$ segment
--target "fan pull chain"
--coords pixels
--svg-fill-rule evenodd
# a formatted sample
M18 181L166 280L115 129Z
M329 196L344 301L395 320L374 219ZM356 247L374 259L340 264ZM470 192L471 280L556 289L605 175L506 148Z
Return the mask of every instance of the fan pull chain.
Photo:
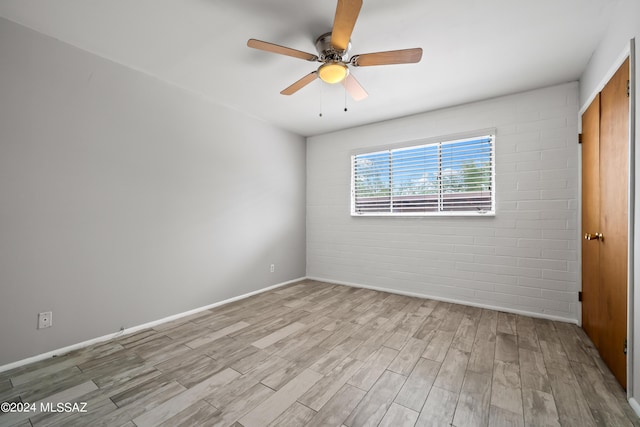
M348 111L347 104L347 90L345 86L344 89L344 111L346 112Z
M323 109L322 107L323 89L323 85L320 85L320 108L319 117L323 117L323 112L322 114Z

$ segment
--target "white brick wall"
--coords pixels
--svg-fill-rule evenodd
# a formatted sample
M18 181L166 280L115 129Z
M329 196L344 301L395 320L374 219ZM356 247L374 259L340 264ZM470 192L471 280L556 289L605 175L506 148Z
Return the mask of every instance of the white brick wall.
M578 233L577 229L578 171L577 121L578 113L578 83L570 83L528 92L308 138L307 165L307 276L316 278L379 288L571 320L576 320L578 315ZM495 217L416 217L412 218L384 217L350 217L350 155L357 149L424 138L448 135L487 128L496 128L496 188L497 212Z

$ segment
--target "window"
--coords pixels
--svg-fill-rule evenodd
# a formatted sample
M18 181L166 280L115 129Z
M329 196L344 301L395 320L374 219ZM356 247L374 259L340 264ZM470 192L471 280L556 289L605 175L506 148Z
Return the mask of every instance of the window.
M495 213L494 158L494 135L486 135L470 138L436 142L360 154L352 156L352 192L351 215L486 215Z

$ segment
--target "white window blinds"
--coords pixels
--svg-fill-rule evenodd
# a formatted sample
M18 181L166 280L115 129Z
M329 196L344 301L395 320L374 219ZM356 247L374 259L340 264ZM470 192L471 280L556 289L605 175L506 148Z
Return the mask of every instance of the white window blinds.
M352 215L391 215L476 214L494 213L494 135L487 135L466 139L440 142L367 153L352 156Z

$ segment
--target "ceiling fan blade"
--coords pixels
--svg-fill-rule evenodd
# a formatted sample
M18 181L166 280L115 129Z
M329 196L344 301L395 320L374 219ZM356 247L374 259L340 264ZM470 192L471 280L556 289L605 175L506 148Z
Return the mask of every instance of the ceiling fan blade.
M249 39L246 46L253 48L265 51L289 56L307 60L310 61L318 61L318 56L305 52L282 46L275 44L254 39Z
M343 80L343 84L347 91L350 95L355 101L359 101L364 99L369 95L366 91L355 78L351 73Z
M333 48L339 51L346 51L351 37L352 32L362 6L362 0L338 0L337 6L331 38L331 44Z
M283 95L291 95L299 90L313 81L317 78L317 71L314 71L309 74L303 77L285 89L280 92Z
M365 54L357 55L353 56L351 62L353 66L370 66L394 64L416 63L420 61L422 57L422 48L412 48L414 49L409 49L389 51Z

